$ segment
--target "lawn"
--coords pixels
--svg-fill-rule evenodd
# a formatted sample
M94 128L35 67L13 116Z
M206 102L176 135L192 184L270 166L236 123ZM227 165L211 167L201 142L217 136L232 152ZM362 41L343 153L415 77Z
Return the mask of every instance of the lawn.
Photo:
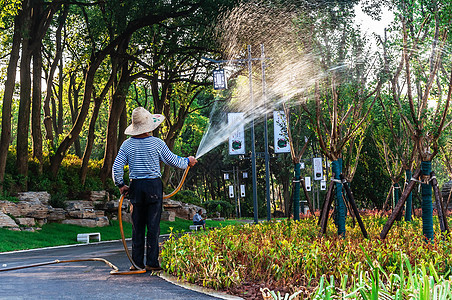
M110 226L104 227L89 228L66 224L51 223L43 225L42 229L34 232L22 231L12 231L4 228L0 228L0 252L30 249L62 245L77 244L76 236L80 233L100 232L102 241L121 239L118 220L111 220ZM189 226L192 225L192 221L176 218L175 222L163 221L160 222L161 234L173 232L184 232L188 231ZM223 221L207 221L207 228L220 227L237 223L235 220L227 220ZM123 225L126 238L131 237L132 227L130 223L123 222Z

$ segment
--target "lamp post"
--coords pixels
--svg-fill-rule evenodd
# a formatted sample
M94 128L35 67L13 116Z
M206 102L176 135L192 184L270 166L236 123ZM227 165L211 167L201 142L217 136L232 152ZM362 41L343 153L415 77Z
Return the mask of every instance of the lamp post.
M262 53L260 58L252 58L251 53L251 45L247 45L247 52L248 55L247 59L229 60L215 60L203 57L203 59L219 64L222 63L233 63L246 62L248 66L249 85L250 93L250 101L253 108L254 106L254 102L252 80L252 61L255 60L262 61L263 81L263 92L265 98L265 66L264 61L269 58L265 58L263 45L261 45L261 49ZM258 212L257 189L257 182L256 159L255 141L254 122L255 117L253 114L251 124L251 155L252 175L253 197L254 222L258 224ZM267 117L265 114L265 160L266 178L267 210L267 220L270 220L270 204L269 181L269 162L267 132ZM219 72L215 72L214 80L218 80L219 83L223 81ZM220 87L220 84L214 83L214 87ZM223 88L227 88L225 84ZM223 78L225 83L227 81Z

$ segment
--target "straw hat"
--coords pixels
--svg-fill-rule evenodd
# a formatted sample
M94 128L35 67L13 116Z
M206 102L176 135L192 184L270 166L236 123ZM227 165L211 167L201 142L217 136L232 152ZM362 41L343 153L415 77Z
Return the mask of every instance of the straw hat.
M134 136L153 131L156 128L164 121L165 117L159 114L152 114L143 107L138 107L133 110L132 115L132 124L127 127L124 133L127 135L131 135Z

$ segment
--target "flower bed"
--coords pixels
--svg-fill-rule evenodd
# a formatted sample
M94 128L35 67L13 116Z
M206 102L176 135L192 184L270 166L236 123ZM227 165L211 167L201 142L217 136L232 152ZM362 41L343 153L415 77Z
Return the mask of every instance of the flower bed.
M239 294L246 286L249 294L254 294L249 287L254 286L256 291L263 286L284 292L293 292L302 288L306 296L315 292L323 278L335 278L338 284L345 279L346 285L351 286L365 274L370 274L377 269L386 274L408 274L407 264L415 267L420 265L434 268L439 276L449 273L451 268L450 263L452 259L450 234L442 240L441 235L437 234L435 244L427 244L421 234L422 228L420 220L416 218L412 223L399 222L395 224L385 240L380 240L379 235L387 217L375 216L364 216L363 219L370 238L364 240L358 226L352 228L350 219L347 224L347 238L337 239L335 226L330 222L326 236L318 238L319 227L315 218L306 218L298 222L290 221L263 223L257 225L231 226L216 230L194 235L186 235L178 239L171 239L165 243L162 253L163 267L170 273L190 282L216 289L228 290ZM440 231L436 224L435 233Z

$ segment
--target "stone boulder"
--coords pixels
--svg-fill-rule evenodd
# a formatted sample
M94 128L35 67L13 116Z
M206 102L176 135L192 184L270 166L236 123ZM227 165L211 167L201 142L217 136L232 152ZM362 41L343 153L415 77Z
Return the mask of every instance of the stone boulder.
M17 218L16 221L17 221L19 225L27 226L31 227L29 226L35 226L35 225L36 222L34 218Z
M62 221L62 224L69 224L86 227L104 227L109 225L109 221L107 217L99 217L101 218L91 219L67 219Z
M167 221L174 222L175 220L176 213L173 211L163 211L161 215L161 220L163 221Z
M24 200L17 202L19 203L15 203L8 201L0 201L0 210L4 213L9 214L15 217L30 217L38 219L45 219L48 217L49 211L51 208L50 206L42 204L39 200L35 199L30 200Z
M67 212L62 208L52 208L49 212L49 214L47 220L55 222L56 221L60 221L66 219L66 216Z
M67 219L62 221L62 224L68 224L80 226L87 227L96 227L97 225L97 224L96 220L92 219Z
M67 207L65 208L69 211L74 210L85 210L87 209L94 210L93 202L88 200L72 200L70 201L66 201Z
M91 191L89 200L95 205L102 204L106 202L110 201L109 193L108 193L104 190L100 191Z
M19 192L17 198L20 200L18 201L23 201L34 202L38 201L43 204L46 205L48 204L50 199L50 195L48 192L44 191L45 192Z
M177 217L188 220L192 220L195 213L201 208L204 215L207 211L203 208L192 204L180 202L181 201L176 201L169 199L165 199L163 202L163 206L165 211L167 211L174 212L176 217Z
M101 217L99 217L95 219L96 223L96 227L102 227L109 226L109 219L105 216Z
M0 227L17 228L19 227L13 219L4 213L2 212L0 212Z

